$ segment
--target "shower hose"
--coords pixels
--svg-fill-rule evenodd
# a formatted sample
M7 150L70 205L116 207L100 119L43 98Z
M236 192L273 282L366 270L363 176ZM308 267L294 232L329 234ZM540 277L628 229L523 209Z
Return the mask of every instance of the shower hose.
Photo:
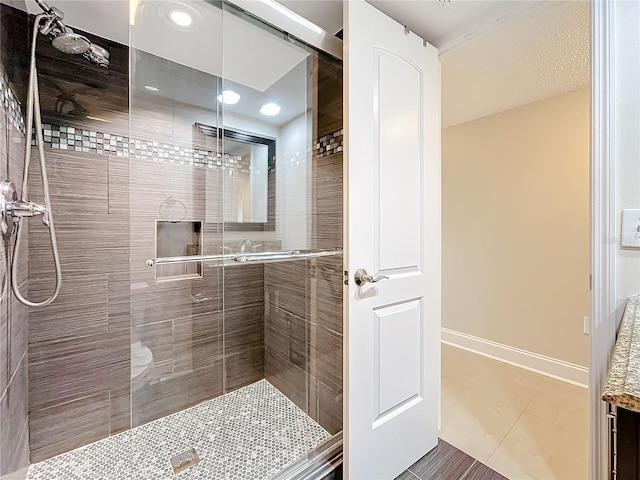
M29 78L27 99L26 140L22 187L22 198L27 199L29 169L31 157L31 141L33 130L33 124L35 119L36 146L38 150L42 180L45 205L47 209L44 215L48 215L44 223L49 227L50 240L55 267L56 281L55 288L51 296L42 302L33 302L25 298L20 291L18 282L17 261L19 257L19 250L22 233L21 222L17 223L16 239L11 262L11 279L12 289L16 297L22 304L32 307L40 307L49 305L56 299L59 294L62 282L62 273L50 197L48 177L46 167L38 82L36 63L36 44L39 31L40 22L47 15L41 14L36 16L33 31L33 39L31 49Z

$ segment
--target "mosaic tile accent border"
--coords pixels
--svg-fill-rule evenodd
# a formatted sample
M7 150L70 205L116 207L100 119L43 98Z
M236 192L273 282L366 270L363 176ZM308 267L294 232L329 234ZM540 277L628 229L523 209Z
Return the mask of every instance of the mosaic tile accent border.
M10 122L17 130L23 134L26 132L25 125L25 121L20 104L16 96L10 87L7 79L2 75L0 75L0 100L2 107L6 113Z
M250 160L234 155L223 155L217 152L174 145L162 142L134 139L124 136L54 124L43 124L45 147L56 149L106 155L200 167L215 168L223 167L227 169L232 168L242 173L250 173ZM343 151L343 128L333 133L319 138L313 145L313 150L318 159L338 153ZM35 133L31 143L35 145Z
M172 472L170 457L194 447L201 461L180 474L180 479L188 480L267 480L331 437L328 433L267 381L261 380L253 384L188 409L78 449L57 456L31 466L26 480L160 480L177 478Z
M178 146L162 142L134 139L128 137L67 126L52 124L43 124L45 147L63 150L107 155L191 166L213 168L232 168L243 173L249 173L251 167L249 159L243 159L242 156L228 155L205 150ZM36 143L33 137L31 143Z
M341 129L333 133L320 137L314 145L314 151L318 159L338 153L343 151L343 138L344 130Z

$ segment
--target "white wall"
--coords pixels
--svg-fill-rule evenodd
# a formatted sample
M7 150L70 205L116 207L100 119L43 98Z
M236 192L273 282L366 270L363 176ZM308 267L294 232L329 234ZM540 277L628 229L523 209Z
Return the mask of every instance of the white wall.
M584 89L444 129L442 139L443 188L443 328L583 367L588 365L588 337L583 333L584 317L589 315L589 121L590 91Z
M608 444L610 436L606 406L601 397L609 366L609 360L615 344L616 328L621 319L627 296L640 293L640 252L636 250L623 250L620 246L621 211L625 208L640 208L640 68L640 3L633 1L594 1L592 5L592 38L594 102L592 107L594 128L592 160L593 276L592 314L590 360L590 480L610 477Z
M311 224L311 155L310 151L311 133L310 110L281 127L277 146L276 183L277 198L276 209L276 229L282 241L283 249L310 249Z
M311 139L311 112L307 111L279 128L240 117L233 117L224 112L225 127L254 133L276 139L276 228L274 232L225 232L226 241L241 240L246 238L270 241L280 241L282 249L310 249L311 221L311 155L310 151Z
M279 128L274 125L247 117L238 115L235 115L227 110L225 110L222 114L224 121L224 127L230 129L253 134L264 137L277 139L279 132ZM201 122L196 116L192 116L192 121ZM216 125L215 123L210 125Z
M618 311L618 318L620 320L626 297L640 293L640 250L624 249L620 248L621 210L627 208L640 208L640 1L617 1L615 5L615 26L613 32L615 36L615 72L613 78L613 84L615 99L615 107L613 158L615 165L615 200L616 234L614 241L616 245L616 304Z
M276 139L276 229L272 232L225 232L225 242L241 241L245 239L271 241L280 241L282 249L310 249L311 223L311 127L310 116L312 111L307 111L279 128L275 126L225 112L224 117L225 127Z

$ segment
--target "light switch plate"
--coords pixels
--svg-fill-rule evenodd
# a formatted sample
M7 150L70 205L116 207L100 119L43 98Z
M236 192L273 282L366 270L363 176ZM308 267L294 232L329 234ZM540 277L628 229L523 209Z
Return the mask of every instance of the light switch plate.
M640 248L640 209L624 209L622 212L622 221L621 244L622 247L631 248Z

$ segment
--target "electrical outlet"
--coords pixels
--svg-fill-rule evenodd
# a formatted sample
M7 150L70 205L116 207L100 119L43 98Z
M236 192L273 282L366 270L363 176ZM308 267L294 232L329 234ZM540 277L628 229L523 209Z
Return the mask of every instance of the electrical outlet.
M585 335L589 335L590 331L590 318L588 317L584 317L584 325L583 330Z

